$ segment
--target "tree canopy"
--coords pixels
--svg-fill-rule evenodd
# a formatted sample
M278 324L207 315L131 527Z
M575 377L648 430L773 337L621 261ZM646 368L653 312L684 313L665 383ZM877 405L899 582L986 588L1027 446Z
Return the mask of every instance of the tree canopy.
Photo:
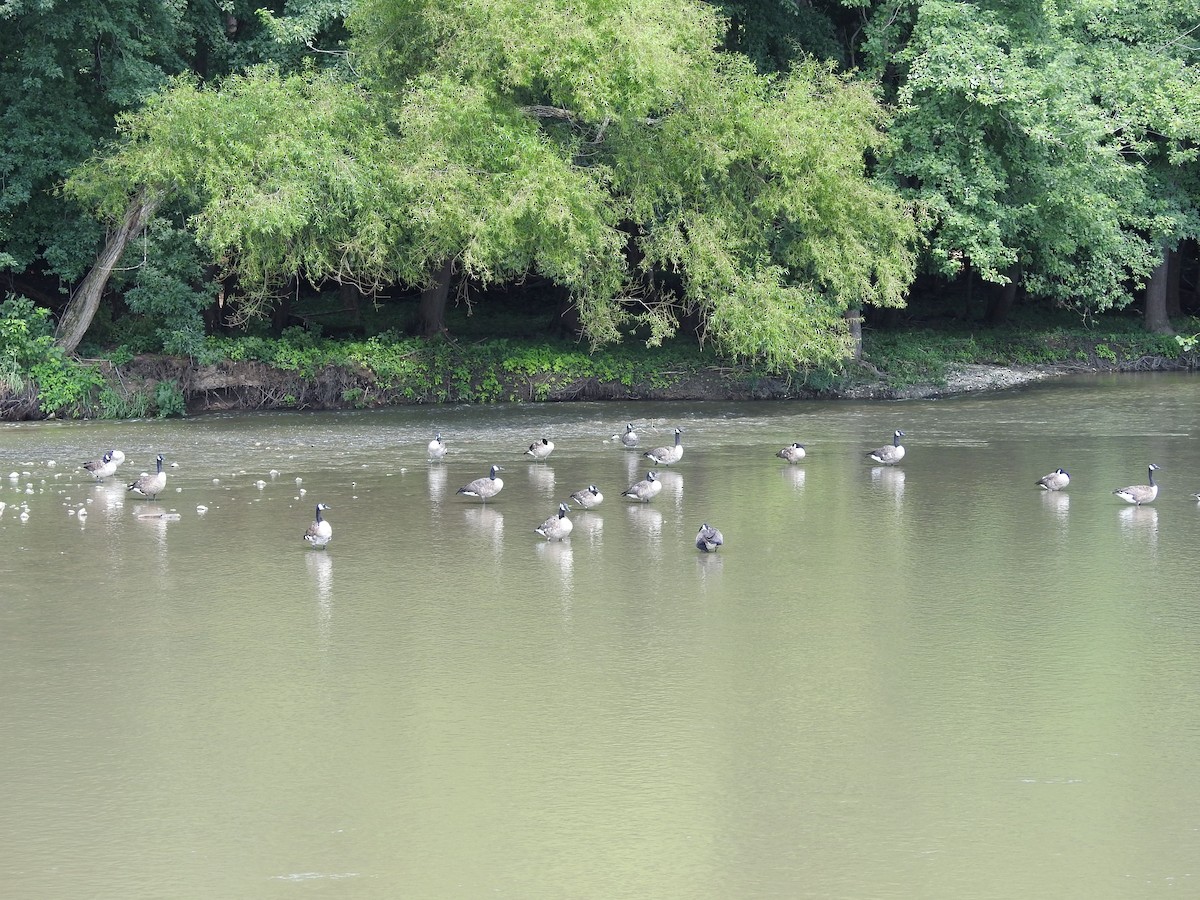
M917 271L945 286L964 276L1018 286L1035 301L1091 312L1128 305L1174 249L1200 236L1196 154L1200 141L1200 1L1111 3L1107 0L811 0L583 0L296 0L204 2L9 0L0 16L22 39L0 59L0 264L11 285L53 305L54 286L77 297L103 279L80 280L109 231L102 258L121 307L152 315L164 345L192 329L221 284L241 319L267 313L285 286L355 285L369 292L503 286L534 277L567 295L592 343L639 337L654 344L687 323L726 354L783 369L834 362L848 350L844 314L861 306L900 306ZM137 258L116 265L114 239L126 225L142 235Z
M724 26L711 7L686 0L625 0L426 3L364 0L351 11L350 65L338 74L260 69L224 80L215 90L185 78L121 121L123 142L74 177L72 190L117 216L132 187L188 195L195 235L240 283L252 306L265 300L294 272L316 283L331 277L373 287L390 282L425 284L451 265L482 285L538 274L567 289L591 341L614 341L641 325L653 344L674 330L682 314L698 313L706 336L727 353L782 368L829 362L844 356L847 338L842 315L849 307L901 304L915 264L913 221L895 191L867 176L866 156L882 152L886 115L868 88L812 63L778 76L759 75L745 57L717 50Z

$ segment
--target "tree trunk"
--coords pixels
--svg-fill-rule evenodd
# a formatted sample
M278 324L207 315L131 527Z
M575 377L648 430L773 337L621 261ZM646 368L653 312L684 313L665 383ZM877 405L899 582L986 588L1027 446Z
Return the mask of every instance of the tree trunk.
M863 319L861 306L845 310L844 317L847 323L852 343L851 348L851 358L856 361L860 361L863 355L862 336L862 323Z
M1152 333L1168 335L1175 334L1167 314L1167 288L1169 269L1169 251L1164 248L1161 261L1154 270L1146 289L1145 306L1145 328Z
M421 293L416 325L416 333L423 337L432 337L446 332L445 316L450 282L453 270L452 261L447 259L430 284Z
M1005 323L1014 305L1022 272L1022 267L1019 262L1012 264L1007 273L1008 283L997 287L990 294L985 317L987 324L995 326Z
M85 335L98 308L111 273L121 258L130 240L144 229L162 200L161 194L143 188L131 201L117 230L111 234L93 266L69 301L57 326L55 339L57 344L69 353L74 351Z
M352 318L352 322L355 329L361 331L362 325L362 317L360 301L361 292L356 284L342 283L339 287L339 297L343 312L349 312Z
M1181 294L1181 275L1182 263L1180 250L1169 251L1168 258L1168 271L1166 305L1168 318L1176 318L1183 316Z
M271 325L270 332L272 337L279 338L289 323L293 306L293 299L299 290L299 278L296 274L288 277L285 290L271 313Z

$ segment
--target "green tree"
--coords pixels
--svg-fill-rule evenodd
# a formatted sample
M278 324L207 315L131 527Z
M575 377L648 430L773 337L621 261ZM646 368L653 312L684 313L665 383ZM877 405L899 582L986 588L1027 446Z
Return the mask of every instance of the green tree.
M0 4L0 24L9 40L0 60L0 267L13 287L48 304L70 290L96 258L96 249L103 239L102 225L58 189L67 174L109 140L118 114L135 109L177 75L190 71L201 77L217 77L269 58L294 69L305 59L338 62L341 47L343 4L325 0L278 0L269 4L235 0L162 3L143 0L9 0ZM193 269L199 258L194 257L180 264Z
M923 1L872 5L856 56L891 87L898 109L892 132L895 150L882 164L898 186L919 205L929 242L923 265L948 279L968 268L986 281L1001 285L1019 279L1029 295L1089 313L1127 305L1169 248L1196 234L1193 181L1197 117L1196 61L1186 34L1196 21L1196 4L1107 3L1085 0L1067 3Z
M781 368L840 360L848 350L845 310L866 304L900 305L912 274L914 226L896 193L866 177L866 157L882 152L886 117L869 90L810 63L775 78L758 75L743 56L716 51L726 27L709 6L684 0L593 0L581 3L464 0L448 3L363 0L351 13L353 80L314 73L294 77L267 69L225 81L219 90L180 80L140 113L123 119L123 144L79 171L70 190L116 221L138 189L188 197L196 237L239 279L247 313L260 311L286 278L337 279L370 288L392 281L424 287L435 298L452 271L487 285L539 274L569 290L587 336L595 342L618 340L638 327L652 344L674 331L683 313L699 314L706 338L731 355Z

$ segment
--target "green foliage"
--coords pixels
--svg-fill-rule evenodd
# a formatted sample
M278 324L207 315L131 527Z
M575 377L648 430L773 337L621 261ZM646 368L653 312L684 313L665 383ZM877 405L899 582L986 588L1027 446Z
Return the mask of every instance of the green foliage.
M868 330L864 332L864 357L896 387L924 383L943 384L951 368L970 363L1013 366L1100 365L1130 368L1140 359L1178 360L1188 348L1174 336L1147 334L1136 318L1112 316L1098 319L1096 329L1083 329L1066 312L1057 317L1041 314L1022 317L1009 326L997 328L976 328L964 325L934 328L915 327L902 330Z
M189 348L202 339L204 331L201 311L215 300L217 285L212 282L204 283L205 267L198 248L187 231L172 226L168 220L160 218L153 221L145 233L126 252L121 271L111 281L112 288L122 291L128 309L139 317L141 328L150 329L164 352L175 354L189 354Z
M154 394L154 405L160 418L175 416L182 416L186 410L186 405L183 393L178 383L172 380L164 380L157 383Z
M304 60L337 64L341 56L310 50L308 46L337 50L344 35L343 19L346 4L325 0L270 0L264 3L187 0L148 3L143 0L8 0L0 4L0 24L11 52L0 54L0 265L0 269L57 275L69 280L79 278L93 260L103 233L98 223L82 215L74 199L59 192L57 186L111 136L115 115L136 109L170 78L189 71L201 79L220 77L271 60L285 70L296 70Z
M102 418L115 419L144 418L150 414L152 407L152 397L148 392L128 389L120 383L108 380L100 390L98 400L99 413Z
M1197 4L1110 3L1105 0L1078 0L1065 4L1015 4L1003 1L922 0L911 4L870 3L862 47L874 71L884 75L896 99L895 150L883 160L885 170L917 205L929 242L923 262L927 269L950 279L968 265L986 280L1001 284L1018 278L1029 295L1089 314L1129 304L1166 247L1200 232L1195 199L1195 148L1200 137L1200 62L1185 38L1196 22Z
M844 64L848 61L846 53L847 49L838 36L839 10L820 9L817 3L797 3L792 0L723 0L716 4L728 20L725 48L743 53L751 59L759 70L766 72L786 71L806 54Z
M121 146L75 172L67 193L114 218L132 190L143 186L187 200L197 240L238 279L243 316L260 315L290 277L355 283L367 290L395 282L420 289L451 260L460 276L484 288L538 275L568 291L593 348L639 332L654 346L673 334L684 312L701 316L707 337L720 352L778 370L841 359L847 347L842 311L852 306L901 304L913 270L914 223L896 194L867 177L865 158L882 150L885 115L869 91L814 65L796 65L778 79L764 78L742 57L714 51L726 27L710 6L691 0L534 0L362 0L350 15L355 70L289 75L268 67L226 79L217 89L179 78L135 115L123 116Z
M49 312L26 298L10 294L0 305L0 394L16 395L28 389L35 390L40 410L47 415L77 415L82 413L91 394L103 384L103 379L96 369L68 357L54 344Z

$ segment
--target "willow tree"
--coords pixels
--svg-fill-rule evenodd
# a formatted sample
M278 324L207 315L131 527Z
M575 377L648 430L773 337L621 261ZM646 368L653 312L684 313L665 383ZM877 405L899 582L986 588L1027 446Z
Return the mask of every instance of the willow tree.
M266 69L228 80L218 90L179 80L144 110L123 120L120 144L78 172L70 189L116 220L140 190L186 198L197 238L240 284L243 314L261 312L288 278L338 279L368 288L395 281L425 289L432 316L453 272L488 285L539 274L569 291L586 336L594 343L620 340L640 327L652 345L674 331L684 313L699 316L705 337L732 356L786 368L843 359L849 347L844 313L863 304L900 305L912 274L914 225L898 196L870 179L865 161L882 147L885 115L868 90L811 64L779 77L759 76L745 57L716 51L726 27L709 5L688 0L456 0L361 0L350 15L350 78L315 74L285 77Z

